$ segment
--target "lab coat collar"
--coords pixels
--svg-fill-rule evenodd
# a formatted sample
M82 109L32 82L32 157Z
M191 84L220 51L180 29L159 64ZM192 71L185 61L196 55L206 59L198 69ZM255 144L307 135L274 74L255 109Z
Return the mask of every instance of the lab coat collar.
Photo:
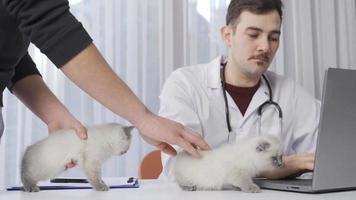
M245 113L244 118L248 118L252 113L258 109L258 107L268 100L269 100L269 92L268 87L266 82L262 77L261 80L260 86L254 95ZM268 80L268 77L267 78ZM273 94L273 91L272 92Z
M221 88L220 68L221 57L222 56L220 56L213 60L208 64L209 66L207 69L207 85L209 88L216 89Z

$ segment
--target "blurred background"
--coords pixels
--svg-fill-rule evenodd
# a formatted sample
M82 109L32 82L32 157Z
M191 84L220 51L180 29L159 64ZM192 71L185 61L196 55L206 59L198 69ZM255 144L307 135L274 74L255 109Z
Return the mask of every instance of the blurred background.
M230 0L70 0L71 11L83 24L94 40L94 42L113 69L129 86L148 108L157 114L159 107L159 96L161 88L165 80L173 70L186 65L206 63L227 51L220 37L220 29L225 23L225 13ZM280 47L270 70L286 76L296 81L316 97L321 99L323 76L327 67L348 68L356 69L356 5L355 0L283 0L284 6L284 15ZM47 127L8 91L4 94L4 104L3 113L5 125L5 130L0 147L0 189L10 185L20 183L20 161L25 147L47 136ZM118 122L126 124L125 120L115 115L84 93L69 80L42 54L35 47L31 45L30 53L37 65L45 81L57 96L79 120L88 125L110 122ZM113 158L104 164L103 177L137 176L140 161L146 153L154 149L142 140L139 134L135 131L131 148L124 156ZM64 173L63 176L79 176L83 175L77 167Z

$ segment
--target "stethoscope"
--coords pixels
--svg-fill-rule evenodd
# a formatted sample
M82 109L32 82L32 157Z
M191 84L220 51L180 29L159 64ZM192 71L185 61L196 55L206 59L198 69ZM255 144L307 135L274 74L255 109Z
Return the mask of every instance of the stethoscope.
M269 106L273 106L278 113L279 118L280 132L281 134L282 132L282 125L283 113L281 108L278 103L276 103L273 99L272 91L270 83L265 75L263 73L262 77L265 81L267 85L269 93L269 99L267 100L257 108L258 120L258 135L262 134L261 133L261 128L262 114L264 109ZM232 130L230 122L229 106L228 104L226 92L225 71L225 67L227 63L224 58L222 58L220 64L220 73L221 83L223 91L224 101L225 102L226 120L228 131L229 131L228 140L228 142L230 138L230 134Z

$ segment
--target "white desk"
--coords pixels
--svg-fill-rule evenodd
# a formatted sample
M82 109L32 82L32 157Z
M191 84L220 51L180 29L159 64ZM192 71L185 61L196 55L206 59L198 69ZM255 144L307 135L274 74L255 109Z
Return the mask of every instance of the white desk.
M238 191L200 191L190 192L182 191L175 183L169 182L165 182L154 180L146 180L144 181L140 181L140 188L130 189L112 189L107 192L99 192L91 190L52 190L42 191L35 193L27 193L20 191L8 191L0 192L0 200L78 200L124 200L128 199L133 200L207 200L226 200L230 199L257 200L312 200L316 199L329 200L352 200L356 198L356 191L342 192L319 194L306 194L265 190L260 193L252 194L245 193Z

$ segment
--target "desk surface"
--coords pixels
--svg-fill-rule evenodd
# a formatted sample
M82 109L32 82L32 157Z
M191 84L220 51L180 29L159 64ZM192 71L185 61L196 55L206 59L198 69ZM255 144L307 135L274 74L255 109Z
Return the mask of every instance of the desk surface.
M305 194L288 192L284 192L268 190L264 190L260 193L252 194L245 193L238 191L196 191L192 192L182 191L175 183L153 180L140 181L140 188L126 189L112 189L107 192L99 192L88 189L80 190L52 190L42 191L35 193L27 193L20 191L6 191L0 192L0 200L49 200L47 199L56 200L99 200L103 199L108 200L123 200L127 199L134 200L193 200L228 199L242 199L247 200L251 199L255 200L266 200L270 199L277 200L279 199L284 200L312 200L316 199L329 200L348 200L355 199L356 191L340 192L320 194Z

